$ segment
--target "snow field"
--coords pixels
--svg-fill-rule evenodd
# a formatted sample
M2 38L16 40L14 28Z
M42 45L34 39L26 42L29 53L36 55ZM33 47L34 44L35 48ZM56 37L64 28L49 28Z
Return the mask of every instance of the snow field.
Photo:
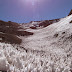
M16 72L72 72L72 23L68 23L72 20L72 15L71 15L67 17L62 19L58 22L51 25L45 28L39 30L39 29L36 31L31 29L34 33L34 35L32 36L26 37L22 37L23 43L22 42L23 47L27 49L29 51L27 51L19 46L18 45L14 45L2 43L0 43L0 69L1 71Z
M46 56L42 55L42 57L39 53L39 55L35 53L29 52L24 51L26 50L20 50L22 49L17 50L16 47L20 48L17 46L15 46L15 47L9 44L1 43L0 44L0 69L1 71L16 72L72 72L70 71L72 68L72 63L70 58L66 58L65 57L66 61L64 61L64 58L59 59L58 57L54 57L56 56L51 54L48 56L49 55ZM54 59L55 58L57 59Z

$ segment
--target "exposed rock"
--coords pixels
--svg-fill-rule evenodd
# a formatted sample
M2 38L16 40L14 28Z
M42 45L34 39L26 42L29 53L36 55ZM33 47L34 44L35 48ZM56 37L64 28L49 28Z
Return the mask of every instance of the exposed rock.
M71 10L68 16L72 14L72 8Z
M69 22L72 23L72 20Z
M1 37L0 42L4 42L14 44L12 43L19 44L23 41L17 36L26 36L33 35L33 33L32 32L28 32L23 30L24 31L19 31L19 29L22 29L18 23L12 22L11 21L5 22L1 20L0 21L0 39Z
M51 20L47 20L43 21L39 24L39 28L41 26L46 27L53 23L60 21L60 19L55 19Z

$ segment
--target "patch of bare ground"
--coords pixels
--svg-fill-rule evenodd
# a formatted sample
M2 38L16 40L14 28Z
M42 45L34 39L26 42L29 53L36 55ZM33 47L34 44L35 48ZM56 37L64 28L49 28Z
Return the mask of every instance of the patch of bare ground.
M0 30L1 34L0 32L0 38L2 38L2 40L0 40L0 42L4 42L14 44L12 43L19 44L20 44L22 40L16 36L26 36L33 35L33 33L25 31L19 31L17 30L22 29L18 23L13 22L9 21L10 22L5 22L0 20Z

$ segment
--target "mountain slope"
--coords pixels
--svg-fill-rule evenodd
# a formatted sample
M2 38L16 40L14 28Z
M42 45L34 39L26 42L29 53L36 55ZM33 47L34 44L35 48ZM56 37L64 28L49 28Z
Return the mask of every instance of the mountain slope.
M68 71L67 72L69 72L70 68L70 66L72 59L72 23L69 22L72 20L72 15L68 16L64 18L60 19L60 21L51 25L48 26L48 27L38 30L34 30L30 29L27 31L34 32L34 35L29 37L26 37L24 40L24 42L22 42L22 46L28 50L32 50L33 52L33 53L41 55L41 56L49 58L56 63L55 67L63 65L64 68L68 68ZM23 36L22 39L23 41ZM62 72L61 70L60 72ZM65 72L67 71L63 71Z
M0 20L0 42L4 42L14 44L12 43L19 44L23 41L17 36L26 36L33 35L33 33L29 32L22 30L24 31L20 31L20 29L22 29L18 23L13 22L9 21L10 22L5 22Z
M7 72L72 72L72 15L70 15L64 18L61 18L59 22L55 23L52 24L44 28L35 30L31 29L30 28L25 30L27 32L33 33L33 35L31 36L21 36L18 38L22 39L22 43L19 45L14 45L2 43L0 43L0 70L3 72L3 71L5 72L9 71Z
M52 39L55 39L56 40L55 35L58 34L58 37L57 38L59 38L60 35L62 36L62 34L59 35L59 33L63 32L63 33L66 32L65 34L67 33L66 31L70 30L71 29L71 26L72 26L71 23L69 23L72 20L72 15L65 18L63 18L58 23L55 23L47 27L39 30L36 30L36 31L35 30L31 30L32 31L34 32L34 35L27 38L26 40L27 42L25 42L27 44L27 42L29 43L29 45L32 45L32 47L29 46L30 48L35 48L37 46L38 47L41 44L41 46L44 44L45 45L46 42L49 44L52 41ZM30 29L28 31L30 31ZM33 45L35 45L34 47ZM35 44L32 43L35 43ZM30 41L30 40L32 40ZM44 41L46 41L44 42ZM36 43L36 42L38 42ZM71 31L70 31L71 32ZM54 41L54 40L53 40ZM28 42L29 41L29 42ZM32 42L33 41L33 42ZM48 43L49 42L49 43Z

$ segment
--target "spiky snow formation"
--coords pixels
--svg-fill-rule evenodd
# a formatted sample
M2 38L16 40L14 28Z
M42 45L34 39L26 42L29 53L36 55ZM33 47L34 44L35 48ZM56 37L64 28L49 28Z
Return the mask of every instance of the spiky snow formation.
M55 56L50 54L51 55L43 56L45 55L42 56L32 52L26 52L26 51L19 48L18 46L13 46L10 44L0 43L0 69L1 71L16 72L71 72L72 68L72 62L71 61L72 59L67 57L61 58ZM18 47L18 49L16 48Z

